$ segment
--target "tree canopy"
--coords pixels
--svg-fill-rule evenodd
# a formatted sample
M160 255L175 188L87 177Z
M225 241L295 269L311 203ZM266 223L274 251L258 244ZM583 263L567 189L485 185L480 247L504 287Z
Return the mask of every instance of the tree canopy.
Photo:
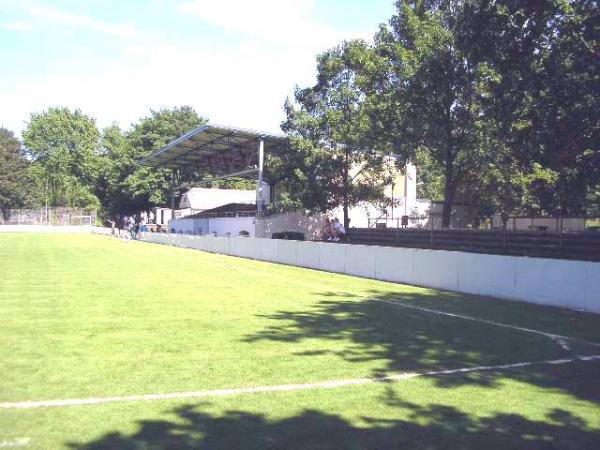
M297 90L296 103L301 105L299 111L286 102L287 120L284 128L296 138L295 155L289 157L290 175L299 175L293 169L313 160L317 168L331 166L329 161L317 161L318 150L331 154L333 148L360 148L360 155L395 153L397 162L412 161L419 166L420 180L419 193L443 202L442 226L449 226L452 205L457 201L477 207L481 216L502 213L552 214L556 212L578 214L597 209L600 163L600 103L598 92L600 85L600 20L598 2L590 0L542 0L537 2L505 0L482 2L474 0L398 0L396 14L375 35L372 43L357 41L347 42L321 55L317 61L318 82L314 87ZM317 195L309 195L304 204L343 204L339 199L319 200ZM365 160L365 164L377 168L377 161ZM307 173L320 174L310 164ZM300 178L305 189L311 182ZM336 188L322 184L333 192Z
M45 112L32 114L29 124L23 134L23 138L26 150L33 160L32 173L39 191L43 192L50 205L96 209L101 205L93 192L97 180L99 165L99 133L94 119L84 114L79 110L72 111L67 108L51 108Z
M287 118L282 127L290 136L294 151L283 156L282 166L289 189L290 200L314 210L325 211L342 205L345 227L349 225L348 211L350 207L364 201L382 199L383 186L391 179L389 154L377 147L376 142L370 134L369 119L357 78L352 68L354 61L365 48L361 42L350 42L320 55L318 59L318 82L312 87L296 90L295 102L287 101L285 107Z
M443 203L443 226L449 226L453 203L465 203L478 210L480 218L497 213L556 214L600 214L600 6L598 0L397 0L395 13L388 23L378 27L371 41L355 40L345 42L317 56L315 84L296 89L293 98L286 101L283 128L291 140L292 150L280 156L267 156L267 179L280 183L278 207L326 211L342 206L347 226L349 208L364 201L387 206L383 190L394 170L411 161L418 166L418 194ZM23 134L24 151L10 131L0 129L0 208L47 203L52 206L73 206L101 210L105 216L116 217L168 202L169 193L194 185L248 187L246 180L172 180L172 172L141 167L140 159L208 120L188 106L152 111L124 130L115 124L99 130L94 119L79 110L57 107L33 114Z
M12 132L4 128L0 128L0 211L5 215L9 209L21 207L28 204L31 200L31 196L34 195L31 184L31 178L29 172L29 163L22 151L21 145Z

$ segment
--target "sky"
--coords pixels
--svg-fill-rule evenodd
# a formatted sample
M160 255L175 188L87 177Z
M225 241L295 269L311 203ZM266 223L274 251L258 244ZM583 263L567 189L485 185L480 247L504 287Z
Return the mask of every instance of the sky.
M316 55L348 39L358 38L371 39L380 24L388 21L394 11L394 0L27 0L0 0L0 125L20 135L31 115L58 106L77 108L96 119L101 128L117 122L124 130L152 110L188 105L213 123L277 132L284 117L283 106L286 97L291 97L295 86L305 87L314 84L316 72Z

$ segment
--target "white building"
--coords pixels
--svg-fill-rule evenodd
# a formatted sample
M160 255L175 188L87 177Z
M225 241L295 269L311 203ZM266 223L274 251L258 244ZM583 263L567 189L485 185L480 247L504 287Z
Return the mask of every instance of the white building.
M373 223L384 223L389 227L397 226L400 222L402 216L409 216L423 213L423 203L417 200L416 190L417 172L414 164L408 163L405 167L403 173L396 169L393 182L384 188L384 200L382 203L389 205L383 206L368 202L349 208L350 227L365 228L373 225ZM334 215L342 221L343 216L343 209L340 207L332 211L330 215Z
M182 195L179 205L179 209L175 211L175 218L170 221L169 226L170 231L177 233L198 235L213 234L218 236L237 235L244 235L255 236L256 199L257 195L256 190L217 189L213 188L193 188ZM263 194L265 199L271 198L268 184L263 183Z
M219 188L192 188L183 194L179 203L179 209L175 211L175 218L181 218L232 203L249 204L256 204L256 190L218 189ZM270 199L269 185L264 183L263 187L264 199Z
M251 236L255 236L256 205L252 203L231 203L223 205L181 218L171 220L170 225L170 231L176 233L184 234L203 235L212 234L216 236L236 236L240 235Z

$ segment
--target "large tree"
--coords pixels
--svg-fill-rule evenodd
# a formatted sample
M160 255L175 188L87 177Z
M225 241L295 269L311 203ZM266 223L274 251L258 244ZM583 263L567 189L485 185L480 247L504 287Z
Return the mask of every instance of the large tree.
M99 208L99 202L93 193L99 170L99 133L94 119L84 114L79 110L72 111L67 108L51 108L46 112L32 114L26 129L23 133L24 143L27 151L34 161L32 171L39 190L44 190L50 206L67 206L94 209Z
M5 218L11 208L16 208L24 206L30 201L32 193L31 180L29 174L29 162L25 157L22 151L21 145L12 132L4 128L0 128L0 211Z
M483 114L480 99L487 94L489 70L486 65L470 58L460 39L460 17L469 2L455 1L402 0L397 2L397 13L387 26L383 26L375 37L373 54L364 66L364 71L371 79L365 86L366 95L371 99L373 125L375 132L391 146L402 158L418 162L418 155L440 168L443 179L442 195L443 199L442 226L450 226L451 211L460 187L489 162L492 155L489 135L493 125Z
M534 2L522 0L499 0L492 3L476 3L471 10L470 26L479 26L485 41L493 41L495 45L484 48L473 43L470 48L486 61L495 74L496 80L488 111L492 113L500 131L498 140L508 146L526 174L553 173L552 182L542 191L543 197L531 197L539 206L538 211L549 213L557 207L566 212L581 214L586 210L586 196L600 184L600 42L600 3L594 0L542 0ZM544 184L536 176L536 185Z
M127 177L139 169L139 163L134 149L127 140L126 136L117 124L113 124L102 131L101 142L101 167L96 188L96 193L101 201L104 215L111 218L117 218L122 215L129 215L142 209L146 205L128 190Z
M292 202L312 210L325 211L342 206L345 226L349 226L348 212L350 207L364 201L381 200L384 185L391 180L390 161L372 136L365 103L354 68L368 47L361 41L352 41L324 53L318 57L317 72L317 83L312 87L296 90L294 102L287 101L285 106L287 118L282 127L289 134L293 150L284 156L280 169L289 188L288 193Z
M130 131L124 132L115 124L102 131L102 168L98 191L107 214L112 217L117 217L122 214L128 214L166 202L170 191L174 188L171 171L161 169L152 169L141 165L139 161L153 151L158 149L187 132L205 123L206 119L202 118L189 105L170 109L164 109L153 111L133 125Z

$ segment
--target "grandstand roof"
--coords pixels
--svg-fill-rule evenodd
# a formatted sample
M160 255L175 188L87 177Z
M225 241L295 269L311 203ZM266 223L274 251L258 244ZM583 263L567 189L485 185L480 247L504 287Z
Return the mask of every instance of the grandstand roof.
M258 165L258 143L263 140L265 153L278 153L285 152L288 148L288 139L285 135L240 128L217 125L203 125L187 133L158 150L153 152L142 160L142 164L148 166L156 168L169 168L173 169L188 168L217 176L255 169Z

